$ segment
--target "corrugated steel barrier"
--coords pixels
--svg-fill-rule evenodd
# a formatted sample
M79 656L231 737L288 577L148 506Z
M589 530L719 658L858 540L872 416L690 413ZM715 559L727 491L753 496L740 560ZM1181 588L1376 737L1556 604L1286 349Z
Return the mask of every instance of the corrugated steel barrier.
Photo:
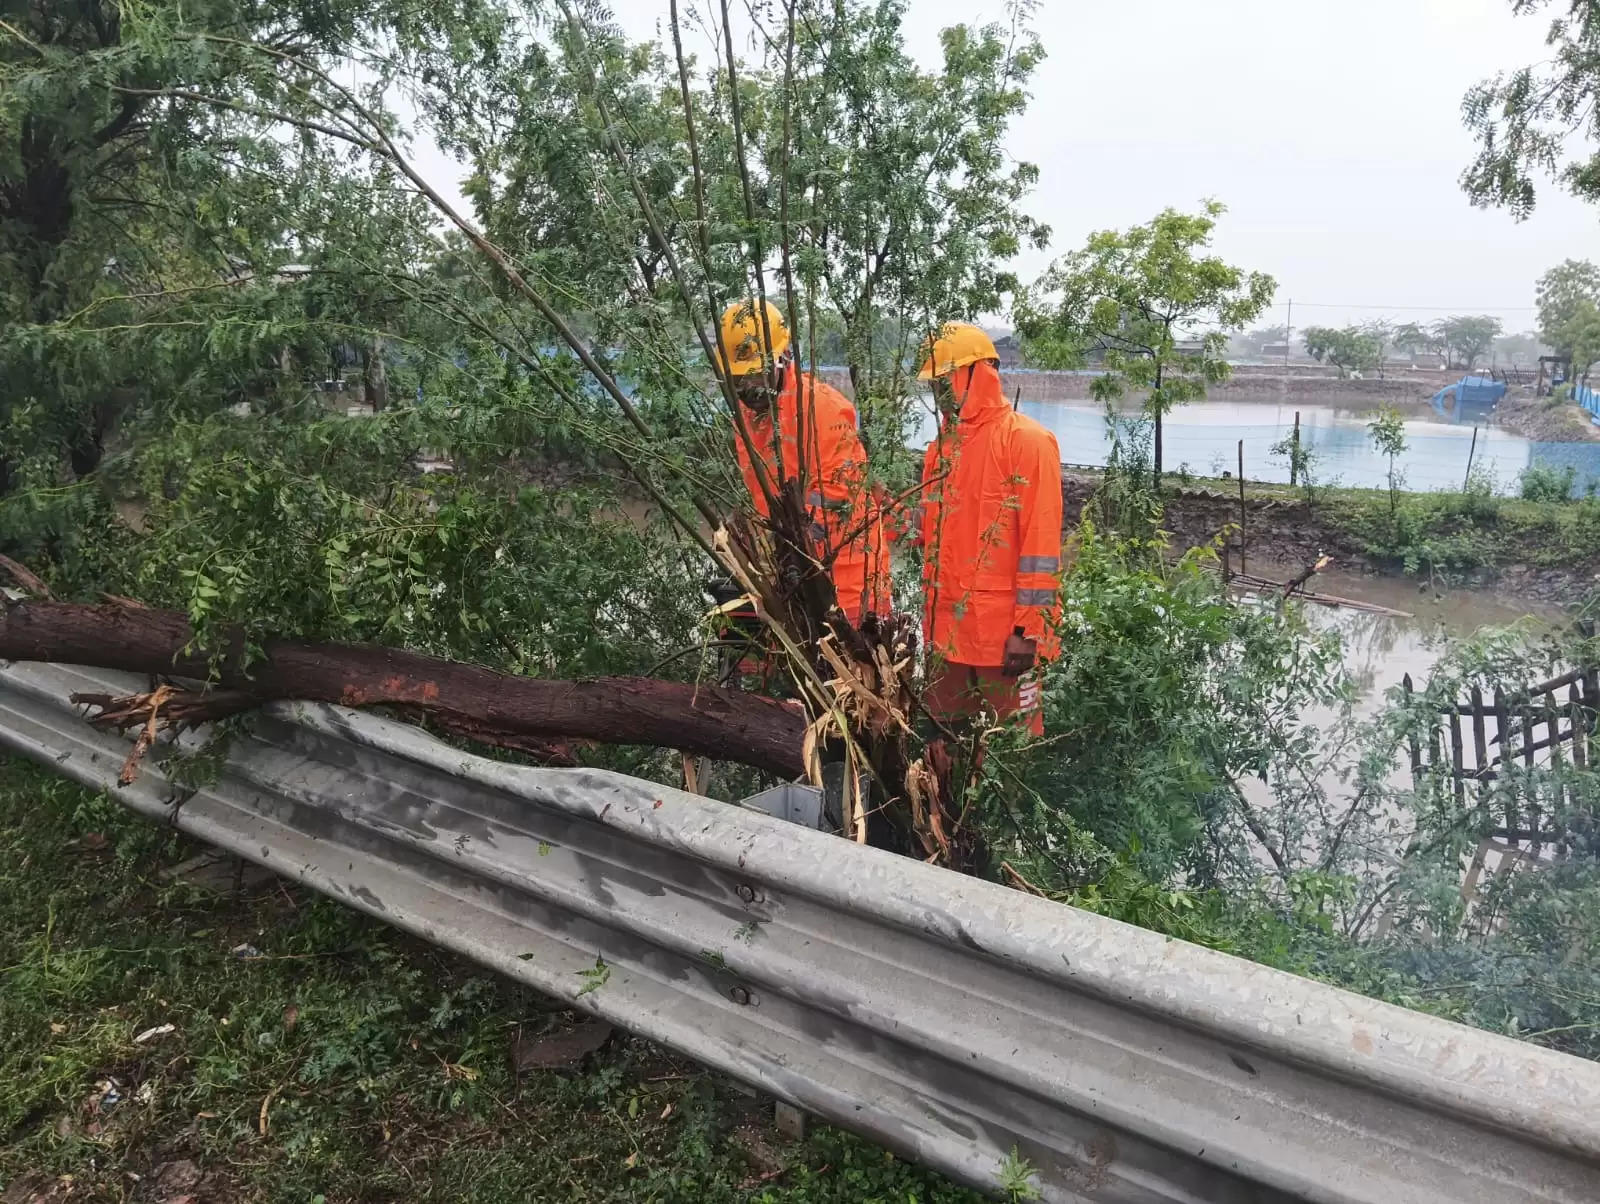
M105 671L22 664L0 667L0 743L200 839L266 866L962 1180L995 1192L1013 1151L1034 1167L1032 1184L1046 1201L1576 1202L1600 1200L1600 1066L1400 1009L1139 929L651 783L603 772L519 769L456 751L402 724L326 706L273 706L233 741L219 777L191 793L175 791L153 756L130 788L114 786L127 743L89 728L65 700L72 691L134 690L144 684Z

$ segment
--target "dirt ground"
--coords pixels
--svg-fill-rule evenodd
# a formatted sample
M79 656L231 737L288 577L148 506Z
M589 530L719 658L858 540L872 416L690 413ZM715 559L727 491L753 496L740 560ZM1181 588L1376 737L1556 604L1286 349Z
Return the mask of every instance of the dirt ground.
M1496 425L1530 440L1542 442L1600 442L1600 427L1595 426L1587 413L1572 402L1508 394L1496 408L1494 418Z
M1504 598L1564 607L1594 591L1600 571L1587 515L1582 507L1544 505L1500 498L1490 514L1465 514L1451 507L1455 499L1442 495L1405 495L1404 504L1422 528L1417 538L1440 557L1414 566L1379 548L1387 521L1387 500L1381 491L1334 491L1312 504L1287 487L1246 484L1245 522L1247 559L1264 565L1305 566L1327 553L1343 571L1382 576L1415 575L1454 587L1487 589ZM1175 551L1210 545L1227 529L1231 547L1241 515L1237 491L1225 486L1196 485L1167 491L1162 525ZM1063 470L1064 526L1075 527L1101 479L1098 473Z

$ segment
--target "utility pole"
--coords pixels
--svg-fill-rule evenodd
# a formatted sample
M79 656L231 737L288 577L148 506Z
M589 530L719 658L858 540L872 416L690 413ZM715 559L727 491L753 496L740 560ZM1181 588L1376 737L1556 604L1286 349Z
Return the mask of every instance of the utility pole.
M1288 369L1292 343L1292 297L1288 301L1288 308L1285 341L1284 366Z

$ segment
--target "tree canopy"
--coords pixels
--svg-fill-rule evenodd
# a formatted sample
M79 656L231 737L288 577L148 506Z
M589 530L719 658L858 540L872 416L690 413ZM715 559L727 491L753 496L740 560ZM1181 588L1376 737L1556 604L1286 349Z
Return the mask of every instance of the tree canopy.
M1540 338L1559 355L1571 356L1574 352L1575 335L1587 310L1600 303L1600 267L1586 260L1569 259L1546 272L1537 282L1536 289Z
M1600 73L1600 4L1592 0L1508 0L1514 14L1531 15L1554 9L1547 31L1548 56L1538 63L1504 71L1472 88L1463 99L1463 121L1477 142L1478 153L1460 180L1475 205L1505 207L1519 220L1531 214L1537 202L1536 176L1547 176L1587 202L1600 200Z
M1056 262L1019 300L1014 314L1029 360L1047 367L1077 367L1096 353L1107 369L1094 383L1095 396L1111 402L1130 386L1144 393L1141 404L1155 426L1153 474L1161 474L1161 421L1174 406L1205 397L1206 385L1223 382L1230 375L1225 353L1230 333L1245 328L1270 305L1276 286L1272 276L1244 270L1206 252L1225 206L1212 201L1194 215L1167 209L1150 222L1124 231L1102 231L1091 236L1085 247Z
M1307 353L1318 362L1325 362L1337 368L1341 377L1352 371L1368 371L1379 366L1382 356L1382 343L1378 337L1359 327L1334 328L1314 326L1304 329L1302 336Z

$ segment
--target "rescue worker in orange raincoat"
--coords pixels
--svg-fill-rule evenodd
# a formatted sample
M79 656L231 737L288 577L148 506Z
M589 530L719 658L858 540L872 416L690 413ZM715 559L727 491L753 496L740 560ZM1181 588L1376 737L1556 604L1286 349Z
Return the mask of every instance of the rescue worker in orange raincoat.
M976 326L951 322L928 342L919 378L931 382L942 420L938 436L925 452L919 534L924 556L925 630L930 669L925 704L934 718L949 722L969 718L985 706L1004 718L1015 717L1036 735L1044 732L1037 673L1039 662L1057 656L1062 514L1059 452L1055 436L1039 423L1014 411L1004 396L997 353L991 338Z
M890 562L879 509L867 486L866 455L858 433L855 407L841 392L801 371L791 348L791 337L780 311L769 302L760 310L752 300L731 304L722 316L719 351L739 404L750 444L736 429L735 445L741 472L757 513L769 517L769 502L751 453L753 444L769 488L777 493L788 480L801 479L814 542L811 553L830 568L839 606L852 624L859 625L867 613L890 613Z

